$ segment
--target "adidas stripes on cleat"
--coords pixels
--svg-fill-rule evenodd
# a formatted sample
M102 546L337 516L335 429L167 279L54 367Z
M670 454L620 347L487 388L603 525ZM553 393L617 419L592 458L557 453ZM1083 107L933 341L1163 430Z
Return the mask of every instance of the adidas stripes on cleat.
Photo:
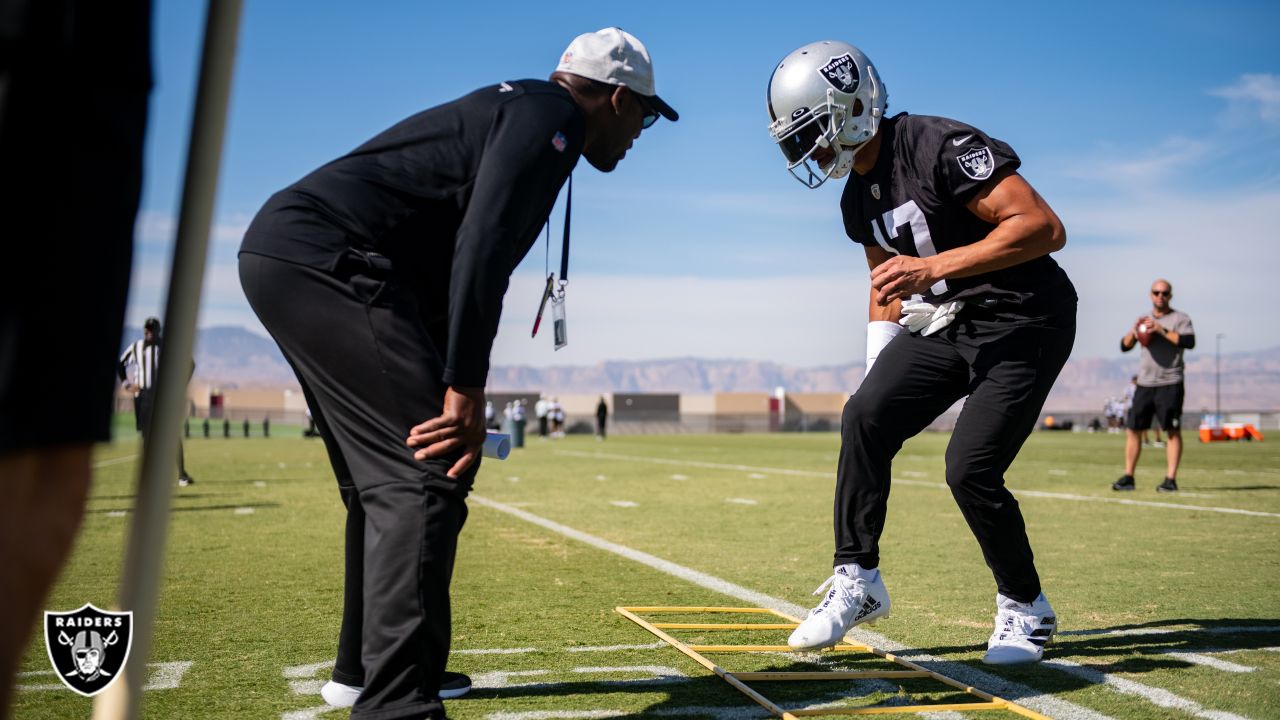
M819 595L826 591L824 599L793 632L787 642L793 650L813 650L838 644L847 632L858 624L872 623L877 619L888 615L890 608L889 596L877 569L865 570L854 564L837 566L834 574L812 594Z
M1022 603L997 593L997 611L994 631L989 640L988 649L982 660L988 664L1014 664L1036 662L1042 659L1044 646L1051 640L1057 628L1056 615L1042 592L1033 603Z

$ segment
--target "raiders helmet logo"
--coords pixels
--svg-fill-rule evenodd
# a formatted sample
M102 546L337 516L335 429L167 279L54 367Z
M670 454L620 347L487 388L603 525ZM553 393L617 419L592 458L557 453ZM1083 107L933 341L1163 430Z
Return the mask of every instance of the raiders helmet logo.
M989 147L985 146L965 152L957 157L957 161L965 175L974 180L984 180L990 177L994 168L994 159Z
M45 612L45 644L52 666L64 684L73 691L89 698L102 692L117 679L127 660L131 646L133 612L106 612L88 603L72 612Z
M854 60L848 52L836 57L832 57L828 63L817 70L831 86L844 93L853 94L857 89L860 82L860 76Z

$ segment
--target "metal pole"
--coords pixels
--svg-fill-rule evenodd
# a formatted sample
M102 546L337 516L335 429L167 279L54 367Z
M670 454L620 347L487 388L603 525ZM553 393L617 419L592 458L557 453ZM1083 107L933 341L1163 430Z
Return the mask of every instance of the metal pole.
M1223 422L1221 409L1220 390L1220 353L1221 341L1224 336L1223 332L1216 335L1215 362L1215 415L1220 426Z
M210 0L207 11L204 41L164 323L164 340L156 386L156 403L143 454L135 512L131 528L119 597L121 609L133 611L133 639L123 682L117 682L95 702L94 720L132 720L138 717L159 592L172 487L176 479L177 444L186 404L186 390L192 366L192 352L219 170L242 0Z

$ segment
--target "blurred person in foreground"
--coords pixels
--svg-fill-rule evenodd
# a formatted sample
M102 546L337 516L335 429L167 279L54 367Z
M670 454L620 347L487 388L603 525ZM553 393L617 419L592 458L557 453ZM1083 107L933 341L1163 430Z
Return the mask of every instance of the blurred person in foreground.
M114 401L116 356L119 351L131 268L134 225L140 198L147 109L151 84L150 3L143 0L108 3L75 1L0 0L0 169L0 199L9 228L5 265L16 273L43 271L56 281L34 295L23 281L0 283L0 486L5 494L0 511L0 663L0 718L7 717L15 675L49 592L71 552L90 489L93 444L109 440ZM19 233L20 218L39 219Z
M771 133L795 177L810 188L848 176L840 204L847 235L863 247L871 271L866 376L844 408L834 514L836 548L833 574L814 594L826 594L788 639L792 649L813 649L837 644L853 626L888 615L891 601L880 571L880 537L884 530L890 487L890 463L903 444L961 399L966 399L946 452L946 480L994 576L997 593L995 623L983 661L994 665L1037 662L1056 629L1056 616L1042 590L1018 502L1005 486L1004 474L1035 425L1045 399L1073 346L1077 297L1071 282L1049 254L1065 246L1065 229L1051 208L1017 171L1021 161L1011 147L972 126L948 118L900 114L887 118L888 92L868 58L854 46L833 40L802 46L782 60L769 81L767 97Z
M574 38L549 80L512 80L490 85L452 102L413 115L274 195L252 221L240 249L241 282L250 303L291 364L318 421L347 511L344 612L333 679L321 692L331 705L353 705L353 719L444 718L443 695L470 687L464 675L445 676L451 628L449 590L457 542L485 436L484 397L490 354L510 274L536 241L561 188L581 157L602 172L612 172L638 137L660 117L679 117L655 92L652 62L642 42L614 27Z

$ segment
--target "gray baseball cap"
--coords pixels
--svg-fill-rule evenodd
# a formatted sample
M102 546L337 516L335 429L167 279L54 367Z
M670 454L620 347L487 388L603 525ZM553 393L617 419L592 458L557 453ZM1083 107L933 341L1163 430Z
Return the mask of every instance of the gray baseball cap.
M636 37L616 27L608 27L595 32L580 35L571 42L564 52L556 71L569 73L608 84L624 86L648 99L661 115L671 121L679 120L678 113L656 94L652 62L646 47Z

